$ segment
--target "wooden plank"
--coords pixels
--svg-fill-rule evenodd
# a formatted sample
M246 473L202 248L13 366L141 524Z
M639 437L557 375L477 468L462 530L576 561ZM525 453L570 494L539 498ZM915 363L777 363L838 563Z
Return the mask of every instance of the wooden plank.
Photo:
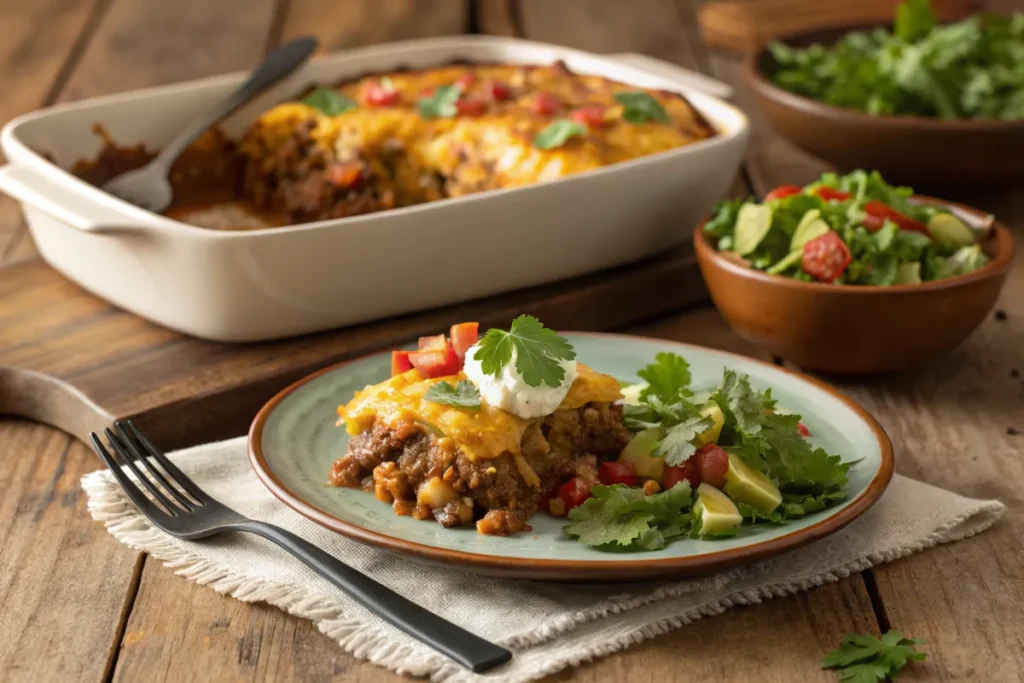
M5 122L12 118L53 102L67 72L106 5L106 0L53 0L49 2L25 2L21 0L0 0L0 26L4 40L0 42L0 62L3 66L4 97L0 102L0 121ZM25 228L18 204L5 195L0 197L0 264L29 256L35 252L31 241L25 239Z
M88 448L51 428L6 418L0 420L0 562L0 664L4 680L39 681L102 680L111 662L120 621L139 554L119 545L89 514L79 478L100 464Z
M322 0L290 0L283 32L285 40L302 35L315 35L321 42L321 51L330 52L365 45L415 38L464 33L468 25L467 3L460 0L444 0L427 4L419 0L347 0L343 2L326 2Z

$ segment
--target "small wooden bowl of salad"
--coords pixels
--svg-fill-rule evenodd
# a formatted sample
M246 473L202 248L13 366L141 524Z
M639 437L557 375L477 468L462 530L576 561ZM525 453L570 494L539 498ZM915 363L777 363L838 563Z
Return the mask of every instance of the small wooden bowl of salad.
M992 216L965 206L914 194L910 188L889 186L877 172L855 171L847 175L826 174L806 187L782 186L767 194L763 200L727 200L695 232L694 243L701 271L716 307L740 336L805 369L837 374L874 374L906 369L955 348L974 331L994 306L1014 256L1015 248L1011 233Z

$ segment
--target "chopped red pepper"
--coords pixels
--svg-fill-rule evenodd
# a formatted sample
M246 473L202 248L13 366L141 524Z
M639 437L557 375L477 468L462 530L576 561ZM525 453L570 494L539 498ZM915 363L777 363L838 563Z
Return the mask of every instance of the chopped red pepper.
M510 88L507 84L500 82L492 82L489 86L489 90L491 98L496 101L504 101L509 99L512 93Z
M798 424L798 430L801 435L805 437L809 437L810 435L809 429L800 421Z
M913 219L877 200L871 200L865 206L865 213L869 216L884 220L889 220L895 223L900 229L918 232L928 235L928 230L926 225Z
M455 375L461 370L462 363L451 346L447 346L442 350L430 350L409 352L409 362L426 378L434 378Z
M477 342L479 338L479 323L474 322L456 324L451 327L450 334L451 344L460 360L464 358L467 350Z
M768 201L780 199L800 193L802 189L795 185L783 185L776 188L764 196L764 201Z
M590 485L580 477L575 477L559 487L558 496L563 502L567 512L572 509L580 505L591 497Z
M420 337L418 341L418 350L422 351L433 350L443 350L449 345L444 335L436 335L434 336Z
M837 279L843 272L852 259L852 254L847 246L835 231L830 231L808 242L804 247L802 261L803 270L820 281L831 283Z
M543 115L551 115L561 110L562 104L558 97L548 92L538 92L534 97L530 105L533 112Z
M389 106L397 104L401 101L401 93L397 90L393 88L387 88L379 83L371 83L366 86L364 93L364 101L368 104L374 106Z
M632 463L628 462L604 462L599 467L599 479L601 483L606 485L623 484L627 486L634 486L637 482L637 477L635 469Z
M391 376L393 377L412 369L413 366L409 358L410 351L397 350L392 352Z
M569 114L569 118L574 121L592 128L603 126L605 122L605 112L604 107L597 105L587 105L582 107L575 109Z
M456 103L457 110L460 115L471 116L478 116L484 113L487 108L487 104L483 100L476 97L461 97Z
M837 200L840 201L844 201L852 197L850 193L822 185L814 189L813 194L827 201Z

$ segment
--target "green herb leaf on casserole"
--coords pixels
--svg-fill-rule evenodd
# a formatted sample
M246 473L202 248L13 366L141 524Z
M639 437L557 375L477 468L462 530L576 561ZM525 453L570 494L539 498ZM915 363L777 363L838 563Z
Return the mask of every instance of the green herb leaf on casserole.
M333 89L320 87L313 91L302 100L302 103L314 108L329 116L335 116L350 110L357 108L357 104L352 100L341 93Z
M478 389L470 381L463 380L454 385L448 382L439 382L433 385L424 395L424 400L435 403L448 405L473 410L479 410L481 405L481 398Z
M660 103L650 94L643 92L619 92L614 95L614 99L623 106L623 119L630 123L637 124L653 121L668 123L670 118Z
M428 96L421 98L418 103L418 110L421 118L428 119L454 117L457 113L457 103L462 93L462 87L457 84L439 86Z
M533 143L536 148L546 150L560 147L574 137L585 137L589 129L585 125L568 119L558 119L551 123L535 136Z

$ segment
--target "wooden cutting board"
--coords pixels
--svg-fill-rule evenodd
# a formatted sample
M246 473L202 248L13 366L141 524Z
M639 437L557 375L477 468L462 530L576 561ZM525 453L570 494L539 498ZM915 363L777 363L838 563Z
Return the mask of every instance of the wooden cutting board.
M257 410L280 389L316 369L375 350L388 348L427 334L435 334L460 321L477 320L485 327L506 326L517 314L532 313L555 329L611 330L706 300L706 291L689 245L653 259L556 284L536 287L451 307L284 341L239 345L213 343L190 338L140 319L90 295L35 258L0 268L0 413L14 414L50 424L83 439L118 418L134 418L159 444L172 448L243 434Z
M752 52L773 38L818 29L891 23L896 6L903 0L708 0L699 9L699 21L704 39L709 45L740 53ZM978 10L982 0L932 0L932 5L941 20L948 21L961 19Z

